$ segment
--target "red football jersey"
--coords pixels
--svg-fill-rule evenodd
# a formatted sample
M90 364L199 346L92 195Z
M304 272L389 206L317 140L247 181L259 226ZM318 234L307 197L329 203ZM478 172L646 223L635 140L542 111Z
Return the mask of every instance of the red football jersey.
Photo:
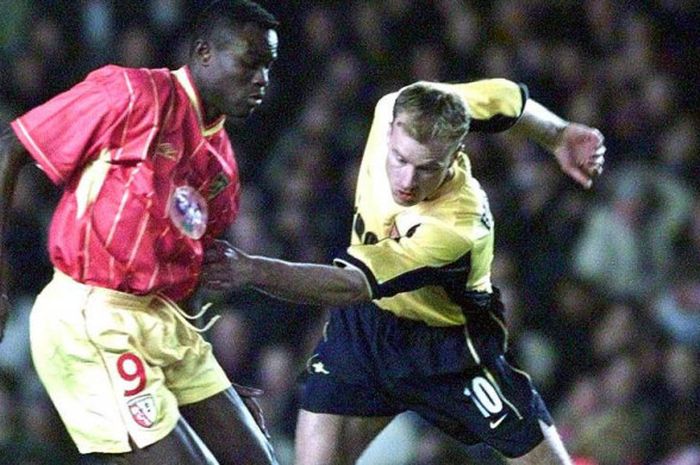
M62 185L64 192L53 217L49 233L49 254L55 267L79 282L136 294L162 293L175 300L189 296L196 286L201 269L204 245L223 232L235 217L238 209L239 185L238 171L230 141L223 127L224 116L210 126L204 126L202 106L187 66L174 71L164 69L135 69L107 66L93 72L81 83L13 121L12 126L21 142L54 183Z

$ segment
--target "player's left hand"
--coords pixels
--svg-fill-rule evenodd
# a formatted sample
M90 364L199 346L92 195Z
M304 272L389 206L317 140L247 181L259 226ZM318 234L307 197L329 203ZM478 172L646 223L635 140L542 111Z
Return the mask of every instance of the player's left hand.
M247 408L250 412L263 433L268 439L272 439L266 427L266 426L262 410L256 399L265 392L260 389L241 385L232 382L233 387Z
M576 123L570 123L563 131L554 150L554 154L562 170L580 184L587 189L591 187L594 179L602 174L605 154L604 138L600 130Z

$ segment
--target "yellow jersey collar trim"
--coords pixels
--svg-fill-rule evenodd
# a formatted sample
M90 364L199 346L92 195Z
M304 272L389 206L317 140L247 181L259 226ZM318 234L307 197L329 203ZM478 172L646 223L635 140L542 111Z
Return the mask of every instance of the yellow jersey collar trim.
M201 132L204 137L208 137L213 135L223 129L226 119L225 115L221 115L211 126L205 126L203 116L201 100L197 90L194 86L190 72L187 66L182 67L172 72L176 79L183 88L196 112Z

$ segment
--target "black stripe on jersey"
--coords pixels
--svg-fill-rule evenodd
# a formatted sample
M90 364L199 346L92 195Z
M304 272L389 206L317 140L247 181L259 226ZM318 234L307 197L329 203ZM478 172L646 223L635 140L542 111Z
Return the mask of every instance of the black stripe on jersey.
M372 299L390 297L402 292L412 291L430 285L443 287L450 295L453 289L460 286L464 289L471 269L471 251L467 253L455 261L441 267L432 267L428 266L409 271L383 283L378 283L372 271L360 260L345 253L339 258L359 268L366 276L372 290Z
M365 276L370 286L371 294L371 300L378 298L379 290L377 281L372 272L363 262L345 252L341 252L336 259L341 263L346 262L351 265L357 267Z
M518 120L523 113L525 104L529 96L529 92L527 86L521 83L517 83L520 89L522 105L518 116L507 116L502 114L498 114L486 120L471 119L469 131L472 132L478 132L493 133L505 131L513 126Z

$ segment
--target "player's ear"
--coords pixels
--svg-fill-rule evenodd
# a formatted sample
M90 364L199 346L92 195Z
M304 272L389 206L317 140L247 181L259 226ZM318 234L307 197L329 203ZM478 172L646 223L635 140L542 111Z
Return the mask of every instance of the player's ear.
M390 137L393 130L395 120L392 120L387 127L387 137Z
M208 65L211 59L211 47L209 43L205 40L201 39L196 39L194 47L194 55L197 60L204 66Z

